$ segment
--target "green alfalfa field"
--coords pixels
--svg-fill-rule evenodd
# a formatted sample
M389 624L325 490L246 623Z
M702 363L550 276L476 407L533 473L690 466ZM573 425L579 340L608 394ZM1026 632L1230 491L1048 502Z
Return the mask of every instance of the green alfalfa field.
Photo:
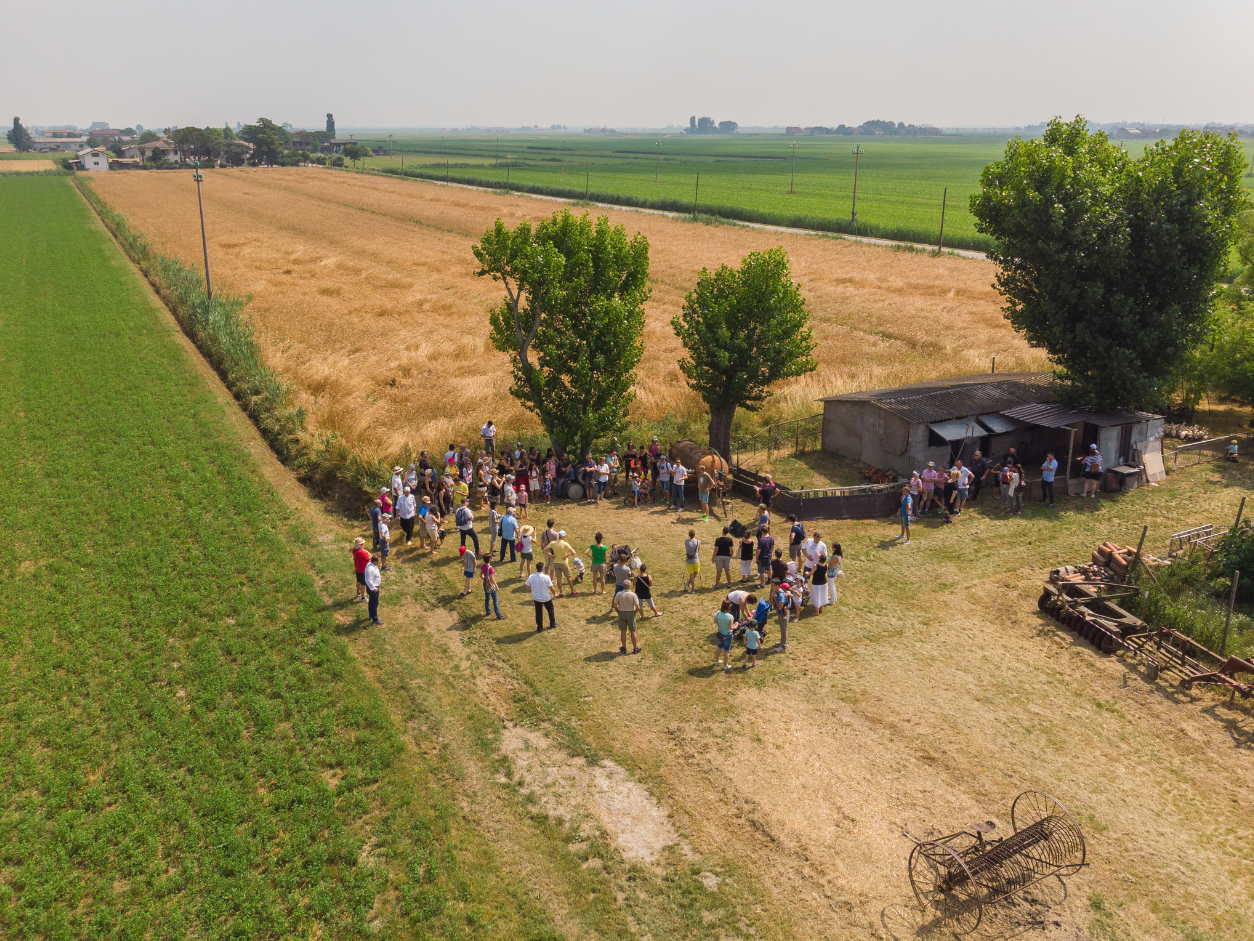
M940 241L943 207L946 246L986 250L992 243L976 230L968 205L984 167L1003 155L1008 138L988 136L897 137L793 137L782 135L687 136L591 135L574 132L532 136L516 133L488 137L456 134L387 139L361 137L370 146L390 148L391 156L365 158L365 167L415 175L535 193L604 201L684 212L697 208L702 215L936 244ZM852 224L856 148L863 152L857 158L857 225ZM1143 152L1145 142L1129 141L1126 146L1134 155Z
M9 939L383 937L551 937L546 918L500 871L482 839L460 819L446 784L456 775L436 749L421 754L403 742L397 727L425 712L416 694L391 713L350 653L308 564L311 536L259 471L258 458L244 446L235 405L212 388L164 314L66 178L0 178L0 457L6 480L0 491L0 743L0 935ZM341 562L348 545L325 549Z

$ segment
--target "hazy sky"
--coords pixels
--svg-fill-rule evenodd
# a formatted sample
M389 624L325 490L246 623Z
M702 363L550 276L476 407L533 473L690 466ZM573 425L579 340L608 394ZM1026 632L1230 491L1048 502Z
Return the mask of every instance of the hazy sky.
M1160 0L1015 2L1011 0L880 0L876 2L703 0L402 2L325 0L95 0L0 3L0 113L36 124L108 121L116 126L220 123L267 117L317 129L331 110L341 127L591 124L646 126L682 125L693 112L748 125L857 123L872 118L952 126L1015 126L1080 113L1098 122L1254 121L1249 44L1254 28L1253 0Z

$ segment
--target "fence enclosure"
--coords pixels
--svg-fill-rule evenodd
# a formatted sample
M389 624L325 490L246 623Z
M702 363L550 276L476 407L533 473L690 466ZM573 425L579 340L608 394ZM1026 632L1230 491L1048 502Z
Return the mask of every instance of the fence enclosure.
M1173 466L1192 466L1206 460L1214 460L1222 458L1230 442L1235 438L1241 451L1245 451L1254 438L1253 434L1234 434L1188 443L1175 448L1173 454Z

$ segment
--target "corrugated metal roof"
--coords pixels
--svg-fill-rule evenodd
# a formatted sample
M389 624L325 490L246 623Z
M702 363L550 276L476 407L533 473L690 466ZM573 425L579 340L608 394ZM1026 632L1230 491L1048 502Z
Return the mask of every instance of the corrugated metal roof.
M1047 403L1026 404L1001 411L1008 417L1039 426L1055 428L1068 428L1081 421L1102 427L1109 427L1157 419L1163 416L1141 412L1113 413L1101 413L1088 410Z
M1017 426L1014 422L999 414L978 415L979 422L993 434L1001 434L1013 432Z
M965 420L953 420L935 423L930 423L928 427L947 441L963 440L969 438L983 436L983 429L972 419Z
M1008 373L964 376L894 388L851 393L825 398L820 401L855 401L872 402L913 423L929 423L984 413L1005 412L1008 408L1031 403L1051 402L1055 394L1056 382L1049 373Z

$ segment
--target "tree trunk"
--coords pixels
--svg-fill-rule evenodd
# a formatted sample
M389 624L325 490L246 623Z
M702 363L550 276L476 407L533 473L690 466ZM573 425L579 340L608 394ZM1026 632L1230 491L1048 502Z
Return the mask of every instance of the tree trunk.
M730 463L732 459L731 452L731 428L736 408L734 405L725 409L711 408L709 423L709 446Z

